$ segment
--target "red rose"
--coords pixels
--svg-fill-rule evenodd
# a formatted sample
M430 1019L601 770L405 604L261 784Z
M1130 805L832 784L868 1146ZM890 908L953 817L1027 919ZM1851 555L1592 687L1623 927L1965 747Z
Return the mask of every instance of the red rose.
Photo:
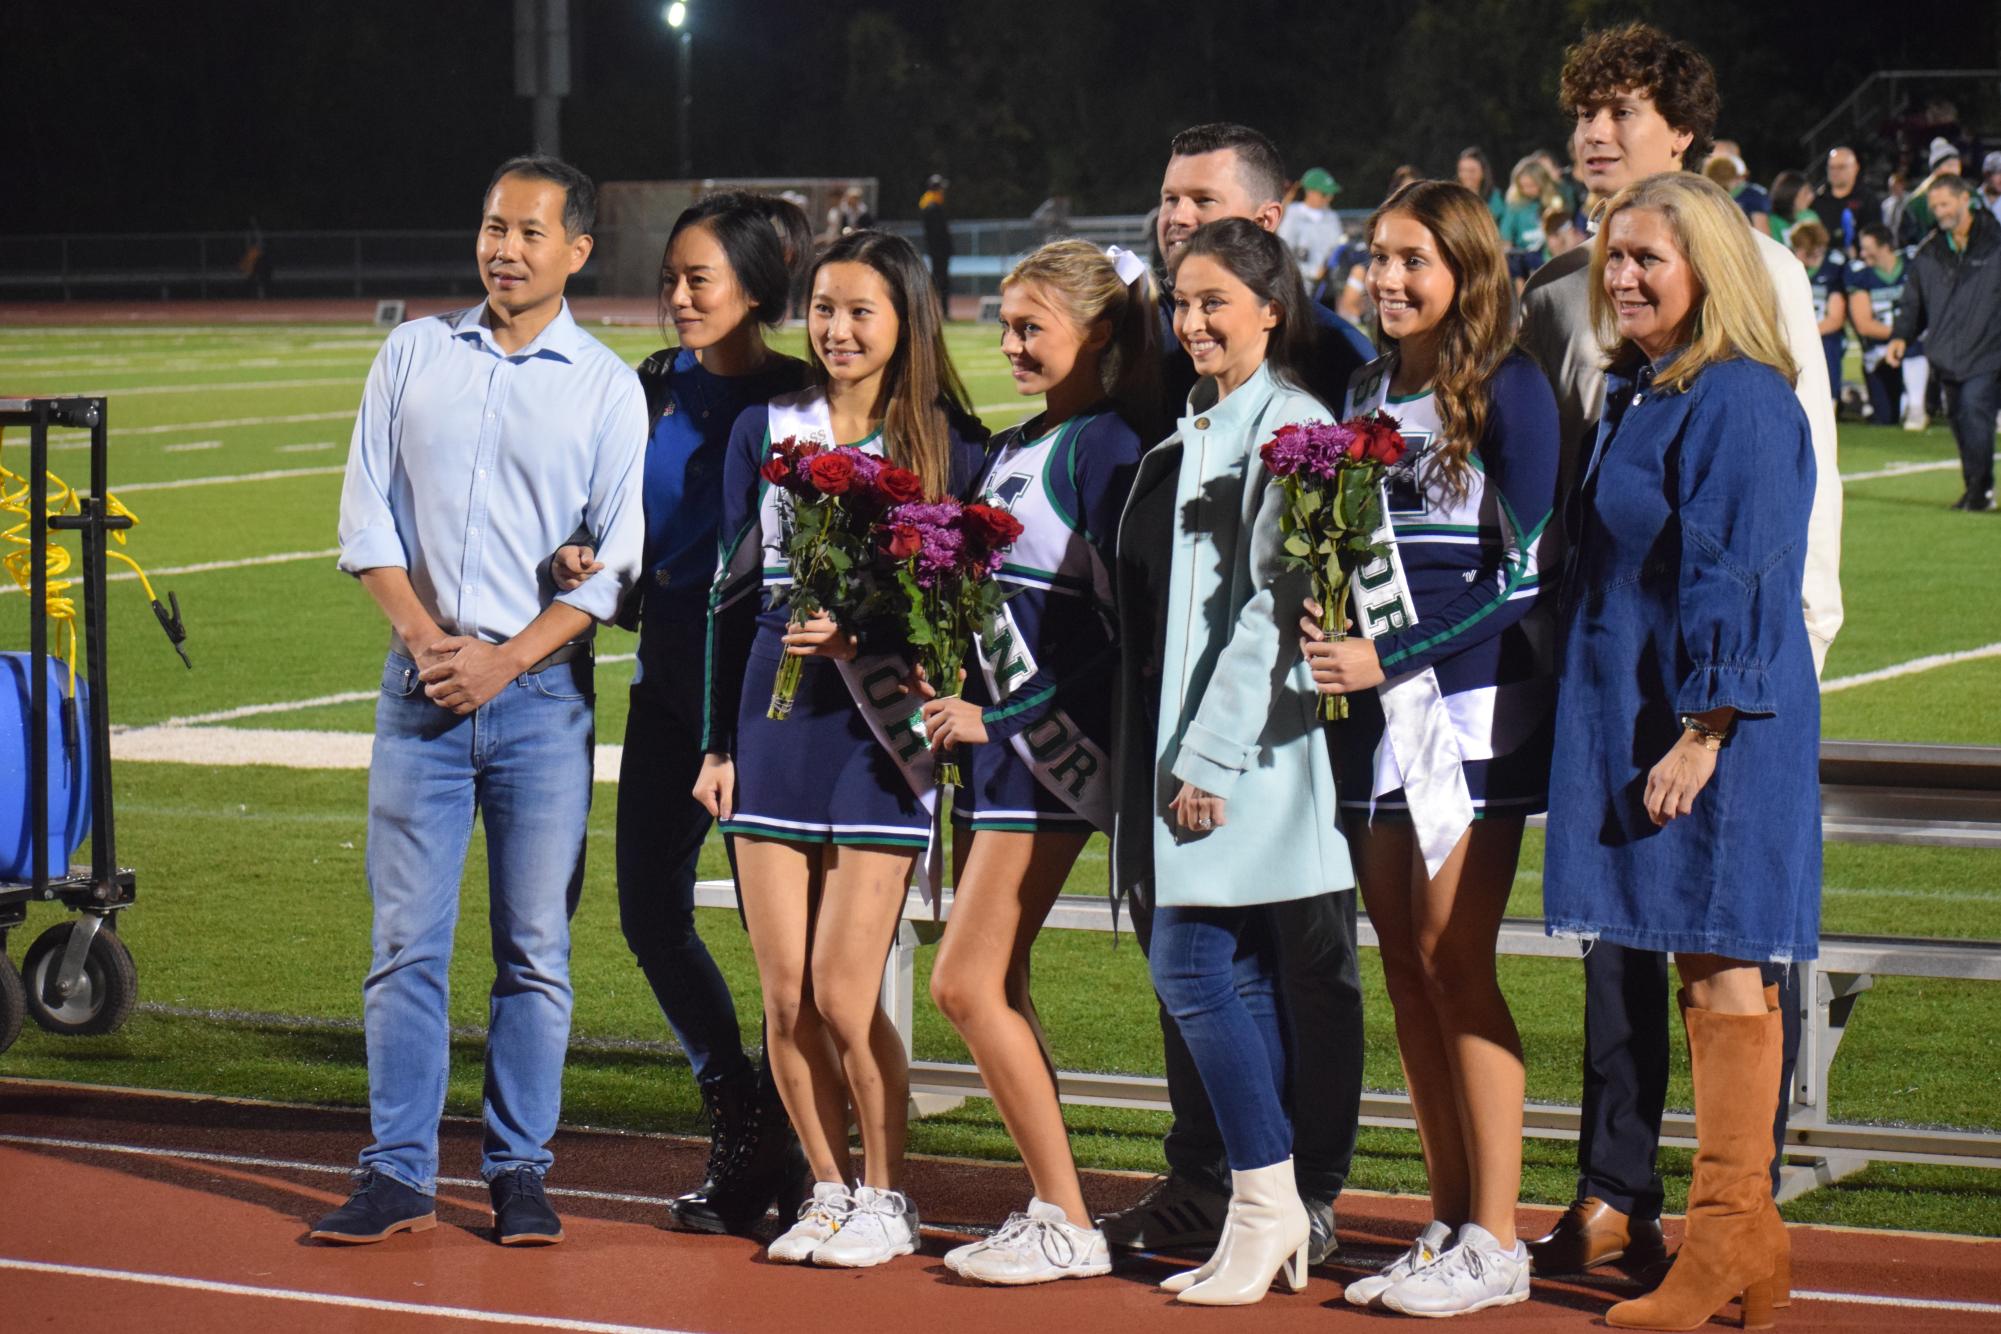
M978 503L964 506L962 517L969 535L990 549L999 550L1011 544L1023 531L1023 526L1011 513L996 507Z
M1351 449L1351 457L1393 466L1401 459L1407 448L1406 442L1394 423L1376 414L1349 424L1356 437Z
M885 466L877 478L877 485L891 503L901 504L920 500L923 495L923 486L920 478L909 470L894 466Z
M773 452L761 468L761 474L765 480L775 485L784 485L794 470L788 460L775 446Z
M919 552L922 544L920 535L917 529L908 525L894 525L884 536L884 547L890 557L899 560L911 558Z
M804 470L808 479L817 490L830 495L843 495L849 490L854 480L855 466L852 460L838 453L816 453L805 461Z

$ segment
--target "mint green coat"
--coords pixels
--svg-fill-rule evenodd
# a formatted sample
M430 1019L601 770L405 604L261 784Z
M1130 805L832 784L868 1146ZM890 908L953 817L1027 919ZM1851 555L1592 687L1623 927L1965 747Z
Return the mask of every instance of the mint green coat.
M1152 842L1154 902L1173 907L1243 906L1302 898L1354 886L1346 843L1337 826L1334 781L1311 675L1298 649L1300 607L1310 588L1305 573L1282 569L1279 520L1282 497L1257 455L1280 425L1334 417L1318 399L1275 381L1267 365L1213 408L1214 382L1199 382L1175 434L1142 457L1134 490L1142 493L1166 469L1176 469L1172 567L1161 667L1161 700L1152 755L1128 753L1149 729L1129 715L1118 725L1121 797L1114 827L1114 884L1123 893L1144 875L1143 861L1129 855L1135 838ZM1227 800L1224 824L1209 832L1181 831L1169 806L1184 780ZM1126 640L1124 677L1130 684L1151 646ZM1143 691L1122 689L1120 711L1139 709ZM1145 590L1119 588L1122 610Z

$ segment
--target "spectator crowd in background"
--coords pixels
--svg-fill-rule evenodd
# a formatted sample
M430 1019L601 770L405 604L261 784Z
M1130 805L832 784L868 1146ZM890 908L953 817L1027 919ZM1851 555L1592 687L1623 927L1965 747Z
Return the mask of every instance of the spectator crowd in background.
M2001 246L2001 148L1982 150L1965 136L1952 103L1940 99L1897 124L1875 153L1837 144L1808 171L1787 167L1760 182L1737 140L1718 137L1700 170L1735 199L1749 226L1790 249L1808 273L1836 411L1844 419L1924 431L1937 419L1951 420L1965 466L1967 489L1954 508L1992 509L1991 438L1980 436L1975 417L1993 426L2001 409L1993 383L2001 367L2001 286L1988 274L1984 256ZM1575 168L1540 147L1519 158L1505 178L1497 175L1487 150L1474 144L1458 154L1451 176L1485 201L1502 238L1517 293L1542 264L1588 241L1595 230ZM1307 171L1289 192L1280 230L1314 299L1365 331L1377 326L1363 279L1370 251L1358 228L1368 209L1344 217L1335 207L1341 188L1326 167ZM1948 327L1950 371L1936 372L1925 334ZM1935 294L1919 299L1912 272L1928 244ZM1408 163L1395 169L1384 196L1434 172ZM1941 217L1935 198L1963 198L1966 206ZM1910 326L1893 355L1900 317ZM1851 352L1859 358L1860 376L1847 373Z

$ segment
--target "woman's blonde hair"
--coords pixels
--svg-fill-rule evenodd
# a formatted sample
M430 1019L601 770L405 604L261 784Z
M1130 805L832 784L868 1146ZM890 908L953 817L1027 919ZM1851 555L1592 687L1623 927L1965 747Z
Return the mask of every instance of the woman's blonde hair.
M1517 162L1510 174L1505 199L1511 205L1526 202L1528 197L1521 193L1519 184L1520 176L1528 175L1536 180L1541 190L1537 198L1544 207L1559 194L1558 183L1547 167L1536 156L1528 156Z
M1515 347L1516 301L1500 237L1490 210L1480 197L1454 181L1425 180L1409 184L1390 197L1368 220L1364 232L1371 245L1383 220L1396 213L1409 216L1429 231L1456 286L1451 307L1440 321L1436 372L1432 384L1443 437L1434 454L1448 492L1463 498L1471 471L1469 460L1485 435L1490 411L1492 380ZM1394 347L1396 340L1384 336L1381 341Z
M1101 320L1110 323L1110 338L1098 357L1100 388L1144 439L1151 440L1160 402L1157 302L1150 272L1130 284L1121 279L1112 260L1091 243L1075 238L1048 243L1018 261L1000 283L1002 292L1015 285L1034 287L1054 303L1081 334Z
M1683 337L1687 347L1656 385L1663 390L1684 390L1705 367L1740 356L1773 367L1792 384L1799 371L1778 316L1775 287L1738 206L1720 186L1694 173L1668 172L1646 178L1619 192L1607 203L1592 250L1590 303L1593 325L1612 367L1630 366L1645 354L1618 333L1616 314L1604 284L1609 238L1617 214L1634 208L1655 211L1665 219L1677 247L1688 262L1698 289Z

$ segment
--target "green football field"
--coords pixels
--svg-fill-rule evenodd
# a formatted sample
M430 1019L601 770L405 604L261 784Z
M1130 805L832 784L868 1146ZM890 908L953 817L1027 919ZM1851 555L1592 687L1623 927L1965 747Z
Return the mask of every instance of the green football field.
M112 714L123 747L179 759L121 763L115 776L121 861L138 869L141 899L121 928L140 965L142 1012L111 1038L59 1041L31 1028L0 1061L1 1073L339 1103L366 1101L357 993L367 959L363 750L386 633L366 594L333 567L340 474L362 381L382 334L359 326L0 329L0 391L109 396L113 490L140 518L127 549L184 607L196 671L180 667L133 582L111 587ZM2001 516L1947 512L1960 487L1950 434L1843 426L1845 626L1825 666L1824 725L1828 737L2001 745ZM1841 1118L2001 1128L2001 988L1975 983L1885 978L1858 1006L1833 1074L1833 1112ZM576 927L577 1043L568 1071L567 1118L580 1123L689 1131L699 1125L693 1084L618 933L610 854L617 786L596 789L592 867ZM1839 845L1827 848L1826 929L2001 940L2001 852ZM1059 1063L1070 1069L1158 1073L1161 1058L1145 968L1129 938L1053 932L1037 947L1037 999ZM1790 1217L2001 1234L2001 1174L1882 1165L1787 1206ZM1570 962L1506 959L1502 970L1527 1046L1531 1098L1575 1100L1581 973ZM484 878L477 846L467 881L452 1005L466 1035L455 1049L452 1108L476 1113L485 983ZM1107 1166L1157 1169L1164 1116L1080 1108L1070 1112L1081 1158ZM1024 416L989 328L953 325L952 352L983 419L997 427ZM915 1149L990 1157L1012 1152L990 1104L977 1100L913 1128ZM1413 1190L1423 1181L1413 1135L1365 1130L1356 1185ZM599 742L622 739L631 637L614 630L600 639ZM734 915L712 911L702 923L756 1036L756 972ZM1401 1087L1379 970L1368 954L1370 1086ZM1525 1193L1559 1202L1571 1194L1570 1144L1530 1140ZM920 1002L916 1046L923 1059L967 1059L951 1028ZM0 650L26 648L26 600L0 580ZM1531 834L1511 912L1538 912L1540 841ZM59 434L51 469L76 484L88 478L81 436ZM649 329L595 331L634 364L660 342ZM1104 891L1102 847L1073 876L1073 893ZM56 912L39 910L8 947L16 959ZM0 465L26 469L25 435L0 442ZM1686 1069L1678 1064L1674 1100L1687 1105ZM707 873L726 873L713 844Z

